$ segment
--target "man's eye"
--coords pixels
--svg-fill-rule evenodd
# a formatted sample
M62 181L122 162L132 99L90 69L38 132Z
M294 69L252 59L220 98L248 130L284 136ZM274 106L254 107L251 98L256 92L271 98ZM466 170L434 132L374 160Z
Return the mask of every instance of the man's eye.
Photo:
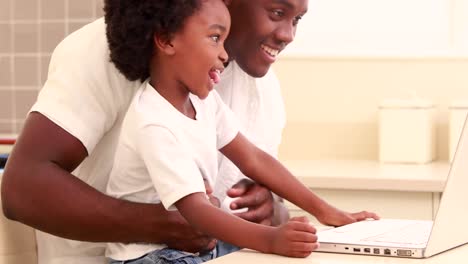
M293 25L295 26L299 23L302 18L302 16L299 16L295 17L293 21Z
M284 11L282 10L273 10L273 13L275 16L282 17L284 16Z

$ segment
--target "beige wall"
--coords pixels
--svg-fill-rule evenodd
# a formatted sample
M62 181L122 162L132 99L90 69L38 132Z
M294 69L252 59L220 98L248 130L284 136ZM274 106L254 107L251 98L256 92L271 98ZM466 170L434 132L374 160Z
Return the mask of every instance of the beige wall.
M76 29L102 15L102 7L101 0L0 0L0 134L9 133L18 133L23 125L26 114L36 98L37 94L45 79L51 53L60 40Z
M439 133L438 140L439 158L447 159L447 107L450 101L457 98L468 98L468 59L438 58L434 59L422 58L416 59L394 58L308 58L299 59L283 58L274 66L282 84L289 121L285 131L281 152L281 158L340 158L347 159L356 158L377 159L377 105L382 98L404 96L406 91L412 90L434 101L439 105L438 111ZM76 29L102 15L102 0L0 0L0 134L19 132L24 122L25 115L34 101L40 88L44 82L51 53L58 42Z
M406 97L411 91L419 96L432 100L437 104L438 130L437 146L439 159L446 160L448 156L447 151L447 140L448 107L453 100L468 99L468 59L458 58L304 58L300 59L283 58L274 67L281 82L288 116L288 122L284 135L280 153L282 159L310 158L369 159L377 159L378 148L377 125L377 107L382 98L395 97Z

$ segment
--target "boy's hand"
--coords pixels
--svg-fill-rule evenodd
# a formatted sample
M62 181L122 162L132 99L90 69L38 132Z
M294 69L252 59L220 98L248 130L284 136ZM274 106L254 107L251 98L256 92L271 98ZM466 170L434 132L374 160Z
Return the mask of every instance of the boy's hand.
M381 218L376 214L372 212L363 211L354 213L349 213L338 209L330 206L322 210L323 211L315 216L322 224L330 226L340 226L368 219L368 218L377 220Z
M270 248L272 253L290 257L304 258L310 255L314 250L318 248L319 244L317 241L316 230L305 217L293 217L286 223L276 228L273 237L270 242L271 243Z
M249 221L261 224L268 225L272 225L272 218L274 214L274 200L272 194L267 188L247 179L243 179L231 187L227 192L227 196L234 198L238 197L235 202L231 203L231 208L233 210L247 207L249 210L243 213L236 213L235 215Z

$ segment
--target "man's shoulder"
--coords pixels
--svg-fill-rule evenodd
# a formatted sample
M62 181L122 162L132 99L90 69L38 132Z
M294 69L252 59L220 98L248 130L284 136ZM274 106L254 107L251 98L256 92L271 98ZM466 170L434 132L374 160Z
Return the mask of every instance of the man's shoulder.
M104 19L100 18L90 23L85 25L77 30L73 32L66 37L59 43L54 52L60 51L73 50L78 51L82 50L88 52L92 52L92 50L86 50L85 48L92 45L95 49L103 46L107 47L106 31L105 26Z
M124 92L127 96L131 96L140 83L128 81L117 69L110 60L110 53L107 41L106 32L106 28L103 17L86 25L72 33L59 43L52 55L49 67L49 73L48 78L72 79L75 84L80 86L81 89L90 88L97 88L100 92L107 90L114 92ZM128 94L125 90L131 90Z
M106 34L104 19L101 18L86 25L69 35L60 42L55 49L52 55L51 62L51 68L55 65L61 67L65 64L67 68L92 69L101 67L107 69L112 68Z

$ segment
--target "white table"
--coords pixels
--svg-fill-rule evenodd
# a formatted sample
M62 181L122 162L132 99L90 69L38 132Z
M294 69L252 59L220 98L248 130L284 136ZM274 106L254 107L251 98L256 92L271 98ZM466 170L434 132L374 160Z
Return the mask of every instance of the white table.
M276 255L264 254L249 250L243 250L209 261L210 264L456 264L467 263L468 259L468 245L465 245L426 259L412 259L391 257L371 256L325 253L312 253L308 258L289 258Z

